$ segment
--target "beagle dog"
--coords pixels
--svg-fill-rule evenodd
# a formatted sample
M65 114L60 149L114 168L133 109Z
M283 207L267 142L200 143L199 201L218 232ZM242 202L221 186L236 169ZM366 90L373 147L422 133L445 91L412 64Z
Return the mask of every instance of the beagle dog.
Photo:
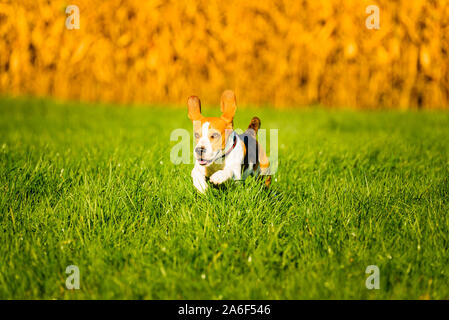
M194 136L196 145L194 149L195 164L191 174L195 188L201 193L205 193L208 187L207 180L216 185L221 184L230 179L243 181L250 175L257 175L267 176L265 179L265 185L269 187L271 180L269 169L269 162L265 152L257 141L257 133L261 123L258 117L253 117L247 130L241 135L237 134L233 129L233 120L236 110L236 98L234 92L230 90L223 91L221 99L221 111L222 113L220 117L204 117L201 113L201 103L199 98L195 96L188 97L188 116L193 123Z

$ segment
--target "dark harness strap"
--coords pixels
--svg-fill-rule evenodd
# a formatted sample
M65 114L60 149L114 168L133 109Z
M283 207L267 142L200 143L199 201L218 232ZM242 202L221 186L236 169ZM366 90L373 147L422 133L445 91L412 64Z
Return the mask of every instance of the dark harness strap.
M217 159L221 159L227 156L235 147L237 143L237 136L238 135L234 134L234 139L232 147L224 154L219 158Z

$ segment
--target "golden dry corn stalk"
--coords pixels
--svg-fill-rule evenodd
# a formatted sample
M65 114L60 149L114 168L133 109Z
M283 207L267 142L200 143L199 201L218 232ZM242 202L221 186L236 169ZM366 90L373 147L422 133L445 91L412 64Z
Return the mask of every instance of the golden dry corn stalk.
M365 108L387 107L400 108L436 108L449 106L449 0L423 0L375 1L380 9L380 30L368 30L365 25L366 16L365 8L373 2L356 0L305 1L273 1L259 0L237 1L196 0L178 1L118 1L80 0L74 1L13 0L0 2L0 93L48 95L66 99L79 99L89 101L185 103L185 98L193 94L199 95L206 101L216 104L217 96L226 88L235 89L241 103L297 106L318 103L326 105ZM80 8L80 30L67 30L65 7L74 3Z

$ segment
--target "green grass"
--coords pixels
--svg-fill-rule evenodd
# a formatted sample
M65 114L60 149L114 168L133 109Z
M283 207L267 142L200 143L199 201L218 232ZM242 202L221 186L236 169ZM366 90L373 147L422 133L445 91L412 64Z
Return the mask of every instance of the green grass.
M377 112L327 111L320 109L289 111L238 109L235 127L245 128L252 116L259 115L264 129L279 129L279 166L270 192L266 192L257 182L249 179L245 185L227 184L227 191L213 189L204 197L196 193L190 179L191 165L175 165L170 162L170 150L177 143L170 141L171 130L178 128L192 129L185 108L153 107L122 107L69 103L65 104L47 100L1 98L0 103L0 299L107 299L111 298L164 299L415 299L420 298L449 299L449 252L449 114L441 112ZM73 264L80 268L81 290L67 290L65 268ZM380 270L380 290L367 290L365 269L368 265L377 265ZM219 110L205 107L203 113L216 116Z

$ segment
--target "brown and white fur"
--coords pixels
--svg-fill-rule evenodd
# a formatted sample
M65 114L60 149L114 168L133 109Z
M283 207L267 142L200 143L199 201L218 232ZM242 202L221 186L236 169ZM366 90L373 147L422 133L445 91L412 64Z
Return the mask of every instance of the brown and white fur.
M248 128L243 134L239 135L233 130L233 120L236 110L236 98L234 92L230 90L223 91L221 99L221 109L222 115L219 117L204 117L201 113L201 103L199 98L195 96L191 96L188 100L188 115L193 124L194 134L196 145L194 149L195 160L195 164L191 174L194 185L199 192L205 193L208 187L207 180L216 185L221 184L230 179L237 180L243 180L250 175L266 175L265 184L268 188L271 182L271 176L269 176L269 161L264 151L257 141L257 132L260 127L260 120L256 116L252 119Z

